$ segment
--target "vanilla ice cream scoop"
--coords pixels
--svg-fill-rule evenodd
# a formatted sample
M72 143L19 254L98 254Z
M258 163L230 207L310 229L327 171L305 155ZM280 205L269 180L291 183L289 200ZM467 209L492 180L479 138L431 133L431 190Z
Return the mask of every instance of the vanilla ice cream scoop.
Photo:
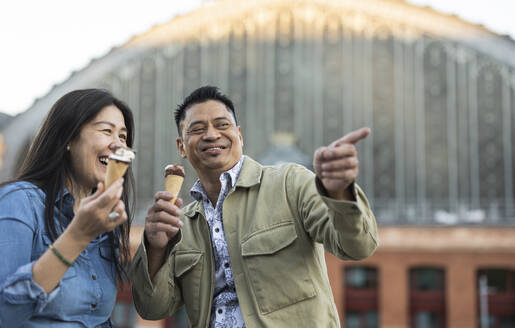
M109 159L111 160L115 160L127 163L130 163L135 157L135 152L127 148L120 147L116 149L114 153L109 155Z

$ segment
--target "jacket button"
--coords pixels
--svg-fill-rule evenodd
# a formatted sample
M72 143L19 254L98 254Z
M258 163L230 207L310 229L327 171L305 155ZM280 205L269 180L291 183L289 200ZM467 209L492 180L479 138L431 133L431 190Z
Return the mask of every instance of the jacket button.
M218 309L217 313L218 312L220 314L224 313L223 312L223 310L222 309Z
M229 263L227 262L225 262L224 265L225 268L229 268Z
M219 228L215 228L215 230L214 228L215 232L219 233L217 232L219 232Z

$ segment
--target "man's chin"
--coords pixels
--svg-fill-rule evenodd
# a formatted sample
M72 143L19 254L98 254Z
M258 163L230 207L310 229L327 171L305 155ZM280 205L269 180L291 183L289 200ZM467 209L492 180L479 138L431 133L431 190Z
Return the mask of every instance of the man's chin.
M230 168L235 165L238 162L236 161L233 163L230 161L224 158L220 157L216 157L214 158L212 157L203 161L204 166L208 167L210 169L221 169Z

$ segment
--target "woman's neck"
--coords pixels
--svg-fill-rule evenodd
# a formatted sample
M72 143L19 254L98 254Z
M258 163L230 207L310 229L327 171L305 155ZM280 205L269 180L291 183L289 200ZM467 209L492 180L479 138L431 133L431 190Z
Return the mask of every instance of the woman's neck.
M79 184L68 179L67 183L65 185L66 189L70 192L74 199L74 212L76 212L80 203L83 198L87 197L91 194L92 190L88 188L85 188L79 185Z

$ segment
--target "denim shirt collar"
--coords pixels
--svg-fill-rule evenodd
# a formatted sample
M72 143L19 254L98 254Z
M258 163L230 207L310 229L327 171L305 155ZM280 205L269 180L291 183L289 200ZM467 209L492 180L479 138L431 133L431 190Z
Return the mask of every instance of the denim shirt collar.
M73 209L75 200L74 200L73 196L70 191L66 188L64 187L63 189L58 191L58 192L54 203L57 207L62 198L62 212L65 216L66 218L70 220L72 219L74 215L74 211Z

